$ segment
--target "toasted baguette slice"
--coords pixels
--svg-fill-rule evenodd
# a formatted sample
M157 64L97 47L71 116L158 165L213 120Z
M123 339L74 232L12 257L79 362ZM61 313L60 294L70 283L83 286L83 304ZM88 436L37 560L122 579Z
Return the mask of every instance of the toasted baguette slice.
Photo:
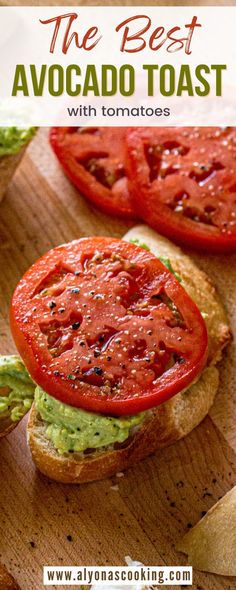
M20 588L16 581L14 579L8 572L5 567L1 563L0 566L0 590L20 590Z
M5 416L4 418L0 418L0 439L4 437L12 431L18 424L18 422L12 422L10 416Z
M116 444L112 447L102 449L83 454L79 453L60 455L45 435L47 426L33 406L30 413L28 425L28 440L34 462L43 474L57 481L68 483L81 483L105 478L125 469L152 453L159 448L172 444L186 435L201 422L208 412L213 402L217 391L219 378L218 370L215 365L221 357L222 350L230 338L230 332L224 310L220 303L214 287L206 274L199 270L189 257L183 254L180 249L164 238L160 236L146 226L141 226L131 230L125 237L126 240L137 239L149 246L152 252L159 256L169 258L173 268L181 277L186 290L197 304L200 310L206 314L205 318L209 335L209 354L207 366L196 383L191 386L186 392L181 392L160 406L152 410L148 417L128 440L121 445Z
M50 478L63 483L82 483L105 478L113 475L117 472L122 471L154 452L159 448L169 445L186 435L204 418L212 404L218 387L218 370L214 367L208 367L204 372L198 382L185 393L178 394L169 401L154 409L151 417L146 421L142 425L131 438L121 445L116 445L110 450L95 451L83 456L78 453L60 455L45 435L47 426L38 413L33 405L29 415L28 428L28 441L34 462L40 471Z
M15 173L18 167L19 166L31 139L36 132L36 128L31 128L30 133L25 143L20 147L19 151L15 154L9 154L0 156L0 202L1 202Z
M12 392L19 393L19 391L23 391L24 395L24 400L27 396L32 405L35 385L32 381L23 363L19 357L15 355L0 355L0 398L8 399ZM16 427L27 412L29 406L24 408L17 417L15 415L16 420L12 419L12 410L15 410L19 406L19 402L17 402L15 396L10 402L8 407L3 410L5 411L0 411L0 439L8 434Z
M0 157L0 201L3 199L4 195L19 164L24 154L26 148L24 145L17 154Z
M11 419L11 417L8 411L4 412L5 413L0 413L0 439L8 434L14 429L17 424L18 423L14 423ZM8 392L5 390L9 388L1 387L0 388L0 396L2 395L6 396Z

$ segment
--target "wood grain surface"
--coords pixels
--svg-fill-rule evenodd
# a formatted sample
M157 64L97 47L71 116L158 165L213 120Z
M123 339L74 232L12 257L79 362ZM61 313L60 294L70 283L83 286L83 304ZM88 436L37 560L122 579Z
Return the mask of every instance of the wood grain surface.
M42 565L123 564L126 554L147 564L185 564L185 557L174 549L176 542L216 501L236 483L236 434L235 421L236 411L235 346L232 341L221 364L221 382L219 392L210 416L184 440L158 453L131 469L122 477L82 486L71 487L50 482L36 472L27 448L25 433L25 421L0 444L0 561L5 564L17 580L23 590L43 590ZM110 235L121 237L131 225L108 217L89 205L77 192L64 176L48 144L48 131L41 129L29 148L0 207L0 353L14 353L8 322L8 308L14 287L24 271L43 253L53 246L86 235ZM207 271L217 285L229 313L232 330L236 333L236 255L217 257L192 254L198 264ZM236 588L236 580L194 571L194 590L232 590Z

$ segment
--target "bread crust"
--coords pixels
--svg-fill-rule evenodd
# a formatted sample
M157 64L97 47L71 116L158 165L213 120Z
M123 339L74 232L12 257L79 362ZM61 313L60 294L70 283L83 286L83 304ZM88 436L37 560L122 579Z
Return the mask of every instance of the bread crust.
M23 146L17 154L2 156L0 158L0 202L1 202L15 172L24 154L25 150L27 146Z
M12 431L19 423L20 422L12 422L10 417L1 418L0 416L0 439L4 437Z
M0 590L20 590L20 588L18 584L11 575L1 563L0 566Z
M0 439L8 435L18 424L19 423L13 424L12 422L9 426L0 431Z
M131 438L121 445L116 445L110 450L94 451L83 456L77 453L60 455L46 437L46 426L33 405L29 415L28 428L28 440L34 462L40 471L50 478L63 483L82 483L96 480L111 476L118 472L126 469L157 450L173 443L185 436L203 420L212 405L217 391L219 379L219 373L215 365L221 358L222 350L230 338L230 332L225 312L220 302L215 289L207 275L199 269L189 257L183 254L179 248L146 226L141 226L131 230L124 238L128 240L139 237L140 241L146 243L154 253L170 259L173 268L182 278L184 287L191 297L197 304L200 310L205 312L209 338L209 350L207 366L196 383L191 386L186 392L181 392L160 406L152 410L148 417L136 431Z

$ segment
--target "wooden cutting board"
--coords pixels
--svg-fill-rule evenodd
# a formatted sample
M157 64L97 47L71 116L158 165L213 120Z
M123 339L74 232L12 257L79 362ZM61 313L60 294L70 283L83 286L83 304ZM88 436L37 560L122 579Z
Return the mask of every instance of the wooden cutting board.
M26 445L25 421L0 444L0 559L15 576L23 590L42 590L42 565L123 564L126 555L150 565L179 565L185 563L185 557L174 549L176 542L210 507L236 483L236 406L235 347L232 341L221 364L221 382L219 392L210 416L184 440L156 454L126 472L124 476L86 485L72 487L48 481L36 472ZM14 353L8 322L8 309L13 289L24 271L43 253L53 246L86 235L110 235L121 237L131 225L111 218L90 207L65 178L48 144L46 129L40 130L29 148L0 208L0 353ZM206 269L217 285L230 317L232 329L236 332L236 255L220 257L195 255L193 256L202 268ZM232 590L236 588L236 580L195 571L193 589L198 590Z

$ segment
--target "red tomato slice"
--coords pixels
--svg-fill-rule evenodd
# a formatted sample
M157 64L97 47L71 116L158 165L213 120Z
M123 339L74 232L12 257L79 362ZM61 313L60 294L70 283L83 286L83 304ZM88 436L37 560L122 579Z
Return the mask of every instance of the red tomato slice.
M72 182L86 198L105 212L112 215L131 218L136 217L130 197L124 162L125 158L125 140L126 128L92 127L53 127L50 132L50 142L66 174Z
M193 247L214 252L229 252L236 249L236 128L131 128L128 133L127 142L128 150L127 154L128 162L127 168L130 180L129 184L138 214L150 225L174 241Z
M33 379L50 394L65 403L92 411L112 415L131 415L158 405L185 388L199 375L206 361L207 349L207 334L206 327L199 310L176 279L158 259L148 251L119 239L94 237L83 239L55 248L38 260L21 279L14 293L11 308L11 328L18 350Z

